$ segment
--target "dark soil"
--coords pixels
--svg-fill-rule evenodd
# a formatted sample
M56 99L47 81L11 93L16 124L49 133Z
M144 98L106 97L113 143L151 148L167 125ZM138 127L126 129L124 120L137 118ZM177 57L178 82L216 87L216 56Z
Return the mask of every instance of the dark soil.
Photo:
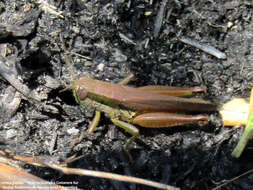
M130 85L135 86L151 85L190 86L206 85L208 92L202 97L219 105L234 97L248 97L253 83L253 5L251 1L243 0L224 1L213 0L191 1L164 0L163 2L150 0L63 0L59 1L49 0L50 4L56 6L58 12L63 11L64 18L42 10L37 2L32 0L9 0L0 2L0 42L1 64L4 64L10 76L33 91L25 96L15 91L4 76L0 79L1 109L1 123L0 136L2 149L8 149L20 155L33 156L61 161L75 154L83 157L69 165L69 167L82 168L134 176L161 182L186 189L212 189L252 168L252 144L250 144L239 160L232 158L231 153L242 135L243 128L224 128L218 113L210 113L210 121L206 124L196 124L164 129L150 129L140 128L140 135L131 149L131 154L136 162L130 163L123 150L124 145L131 136L113 125L108 118L103 117L95 133L71 150L71 143L79 137L80 133L86 130L95 110L84 110L75 101L71 92L59 92L73 81L66 65L60 34L62 35L70 54L75 78L89 73L93 78L105 81L117 82L129 73L134 73L136 77ZM37 168L30 168L25 170L49 181L75 181L80 189L108 190L113 189L152 189L145 186L115 182L96 178L64 175L51 169ZM214 47L226 54L227 59L220 59L181 42L180 37L186 37ZM252 173L226 185L221 189L253 189ZM4 94L14 103L5 105L3 98ZM160 13L162 20L161 29L156 18ZM160 9L165 2L164 12ZM52 146L54 138L57 142Z

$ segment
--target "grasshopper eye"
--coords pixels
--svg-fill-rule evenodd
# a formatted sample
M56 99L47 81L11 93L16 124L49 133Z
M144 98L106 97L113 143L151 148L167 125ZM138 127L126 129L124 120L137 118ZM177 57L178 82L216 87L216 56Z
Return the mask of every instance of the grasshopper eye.
M85 89L81 88L78 88L77 93L78 96L80 100L84 100L88 95L88 93Z

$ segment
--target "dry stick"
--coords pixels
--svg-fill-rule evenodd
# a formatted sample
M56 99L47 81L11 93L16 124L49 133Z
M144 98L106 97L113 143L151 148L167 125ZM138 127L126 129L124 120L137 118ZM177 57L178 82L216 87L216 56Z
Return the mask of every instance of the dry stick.
M85 56L75 52L70 52L70 54L75 55L87 60L91 60L93 59L87 56Z
M184 43L192 46L202 50L203 51L220 59L226 59L226 54L217 49L212 46L204 44L201 44L197 41L189 38L183 37L182 36L179 40Z
M51 164L47 166L58 170L66 174L70 174L83 175L101 178L104 178L114 180L127 182L136 183L144 185L150 186L161 189L170 190L180 190L180 188L178 188L160 183L152 181L134 177L126 176L105 172L88 170L84 169L66 168L55 164Z
M68 55L68 52L66 48L64 40L62 34L60 34L61 42L62 40L62 45L64 52L65 59L70 73L72 81L74 80L73 76L74 76L72 68L70 63L70 59Z
M122 33L119 33L119 36L122 40L123 41L128 44L133 45L137 45L136 42L135 42L131 39L127 37L127 36Z
M1 162L6 163L11 162L7 160L7 162L2 160L1 161L2 158L6 160L7 157L13 161L22 161L22 162L37 166L43 167L47 167L58 170L66 174L82 175L108 179L119 181L134 183L136 183L153 187L161 189L170 190L180 190L180 188L175 187L161 183L156 182L135 177L127 176L106 172L96 171L84 169L79 169L63 167L62 164L49 164L45 163L38 158L36 157L24 157L10 153L5 152L0 150L0 157ZM67 160L63 162L64 165L68 163L72 162L80 158L81 157L77 158L72 157L67 159Z
M93 177L109 179L119 181L125 182L136 183L153 187L161 189L170 190L180 190L180 188L175 187L168 185L156 182L135 177L127 176L106 172L96 171L84 169L67 168L62 166L63 165L55 164L47 164L43 162L39 159L35 157L24 157L16 155L7 155L14 160L18 160L26 163L42 167L47 167L58 170L64 173L64 174L92 176ZM69 158L64 163L64 164L69 163L78 159L79 158ZM6 157L6 153L2 151L0 151L0 155L4 155L4 157L0 157L0 159Z
M217 190L226 185L233 182L234 181L244 176L253 172L253 169L250 170L236 177L231 179L224 183L218 186L211 190Z

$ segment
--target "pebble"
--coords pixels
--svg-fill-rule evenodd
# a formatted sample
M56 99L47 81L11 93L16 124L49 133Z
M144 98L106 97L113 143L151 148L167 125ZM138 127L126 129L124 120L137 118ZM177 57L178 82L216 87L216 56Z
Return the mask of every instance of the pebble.
M10 129L6 131L6 139L10 139L14 138L17 134L17 131L14 129Z
M74 127L73 127L69 129L68 128L67 133L70 135L78 135L79 133L79 129L77 129Z
M105 65L102 63L101 63L97 66L97 70L103 72L104 68Z

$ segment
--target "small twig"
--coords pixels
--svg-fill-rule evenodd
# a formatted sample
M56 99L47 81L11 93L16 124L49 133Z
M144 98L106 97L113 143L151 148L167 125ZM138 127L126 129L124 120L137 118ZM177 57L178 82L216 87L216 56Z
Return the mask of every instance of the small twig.
M70 52L70 54L78 56L87 60L91 60L93 59L87 56L85 56L75 52Z
M190 45L199 49L203 51L220 59L226 59L226 54L217 49L212 46L204 44L201 44L197 41L189 38L183 37L182 38L178 39L182 42L186 44Z
M217 190L226 185L233 182L238 179L253 172L253 169L250 170L238 176L231 179L224 183L223 183L220 185L212 189L213 190Z
M74 80L74 76L72 68L70 62L71 64L68 52L66 48L64 40L62 34L60 34L61 42L62 40L62 45L64 52L65 59L69 70L69 72L71 75L72 82Z
M63 162L64 163L56 164L46 163L40 160L39 158L35 157L25 157L17 155L11 152L1 151L0 149L0 162L5 163L9 162L8 163L20 161L33 165L43 167L47 167L58 170L64 173L64 174L77 175L82 175L95 177L109 179L119 181L134 183L136 183L153 187L161 189L170 190L180 190L180 188L178 188L168 185L152 181L139 178L135 177L127 176L106 172L96 171L84 169L80 169L63 167L62 165L65 165L80 158L71 157Z
M90 176L94 177L103 178L120 181L127 182L136 183L144 185L150 186L161 189L170 190L180 190L180 189L175 187L160 183L152 181L134 177L128 176L124 176L122 175L105 172L88 170L84 169L67 168L54 164L49 164L51 165L47 165L51 168L59 170L64 173L67 174L72 174Z
M122 33L119 33L119 37L125 42L132 45L137 45L136 42L135 42L131 39L126 36Z

